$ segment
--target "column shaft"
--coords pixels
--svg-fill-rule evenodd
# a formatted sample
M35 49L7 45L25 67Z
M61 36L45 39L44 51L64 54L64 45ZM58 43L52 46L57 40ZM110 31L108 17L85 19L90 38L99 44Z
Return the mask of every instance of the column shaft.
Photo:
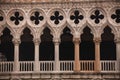
M79 72L80 70L80 64L79 51L79 40L80 42L79 38L75 38L77 39L74 39L75 53L75 57L74 66L74 70L75 72Z
M95 41L95 68L96 72L100 72L100 39L97 38Z
M59 71L60 70L60 66L59 57L59 42L54 42L55 44L55 71Z
M14 72L18 72L19 70L19 43L21 43L17 40L14 40Z
M117 40L116 43L116 55L117 63L116 68L117 70L115 71L120 71L120 40Z
M40 41L39 40L35 40L34 42L35 46L35 57L34 70L35 72L39 72L40 71L40 67L39 64L40 66L39 61L39 45Z

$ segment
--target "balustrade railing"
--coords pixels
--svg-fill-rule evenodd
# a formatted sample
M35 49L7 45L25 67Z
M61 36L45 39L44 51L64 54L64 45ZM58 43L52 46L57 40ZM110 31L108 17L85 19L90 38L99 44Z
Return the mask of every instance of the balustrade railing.
M113 60L114 61L102 61L104 60L100 61L100 66L101 72L114 72L118 71L118 62ZM38 72L47 72L51 71L49 72L55 71L55 61L39 61L38 66L40 71ZM94 72L95 70L95 61L89 60L90 61L86 60L81 60L80 63L80 72ZM29 72L33 72L34 70L34 61L20 61L19 64L19 72L25 72L25 73ZM61 71L65 72L69 72L74 71L74 61L59 61L60 66L58 66L60 70ZM8 73L13 71L14 66L14 62L6 61L8 62L0 62L0 73L3 73L8 72Z
M94 71L95 69L95 61L89 61L91 60L87 61L89 60L83 60L85 61L80 61L80 71Z
M33 71L34 69L34 61L20 61L20 71L24 71L22 72L27 71Z
M53 71L54 69L54 61L40 61L39 65L40 63L40 71Z
M74 65L74 61L60 61L60 71L73 71Z
M0 62L0 73L3 72L12 72L13 70L13 68L14 62Z
M101 72L113 72L117 71L117 61L101 61Z

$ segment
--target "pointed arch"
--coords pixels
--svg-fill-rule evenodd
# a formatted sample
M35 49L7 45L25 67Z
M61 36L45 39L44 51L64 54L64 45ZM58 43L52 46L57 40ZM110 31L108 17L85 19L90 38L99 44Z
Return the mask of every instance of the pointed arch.
M94 36L91 32L91 29L87 26L83 29L83 33L80 35L81 41L80 45L79 43L80 49L80 56L79 56L81 60L95 60L95 45L93 40Z
M100 59L103 60L116 60L116 43L114 42L115 36L113 32L112 34L112 30L111 27L107 26L108 27L105 27L102 34L101 35L100 51Z
M43 33L43 31L46 27L49 28L51 32L50 31L51 36L52 34L54 38L56 34L55 35L56 32L53 27L52 28L49 24L45 23L47 24L43 26L38 29L37 38L39 38Z
M27 26L25 29L24 27L23 33L20 37L21 41L19 49L20 49L19 52L19 60L22 61L33 61L34 59L34 48L33 35L32 35L30 30Z
M65 27L62 32L63 32L60 37L61 41L60 45L58 46L60 47L59 54L60 55L59 58L61 60L74 60L74 49L73 36L71 33L71 31L69 27Z
M39 60L54 60L54 49L53 36L51 33L51 30L47 27L46 26L43 30L43 34L40 36L41 42L39 45L39 51L40 57L39 55Z
M1 32L6 28L8 28L10 30L10 34L14 37L13 38L15 37L15 32L13 28L7 25L6 25L2 26L2 28Z
M9 28L5 27L2 32L4 34L0 36L1 41L0 46L0 54L1 52L3 56L4 55L6 58L6 60L11 61L15 60L14 59L14 45L12 41L13 37L11 34L11 32Z
M116 27L112 25L108 22L105 26L100 27L99 34L99 36L101 36L103 32L105 27L110 27L112 31L112 32L115 36L114 40L115 39L119 37L119 31L117 30L120 30Z
M68 27L70 30L72 35L74 36L75 35L75 31L73 27L67 23L65 25L60 27L58 34L58 38L59 37L62 35L64 28Z
M92 26L88 23L86 23L86 24L82 26L79 30L80 36L83 32L83 30L86 26L90 28L91 32L95 38L98 34L94 26Z
M33 27L26 25L20 28L18 34L19 32L19 36L23 35L23 32L25 28L27 28L32 32L30 33L33 37L34 39L35 37L35 32L33 28Z

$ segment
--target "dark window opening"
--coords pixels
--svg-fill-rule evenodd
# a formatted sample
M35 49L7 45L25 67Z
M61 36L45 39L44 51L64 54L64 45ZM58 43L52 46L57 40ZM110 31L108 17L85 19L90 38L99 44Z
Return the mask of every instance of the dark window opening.
M101 58L99 59L104 60L116 60L116 45L114 41L114 34L111 33L111 28L109 27L105 27L104 32L101 36L102 42L101 40L100 47L100 56Z
M19 54L19 60L22 61L33 61L34 59L34 48L33 37L30 33L32 32L28 29L30 28L25 28L23 31L23 35L21 35L21 43L19 49L20 47Z
M46 27L43 31L43 35L41 35L40 39L41 37L41 42L39 46L40 46L39 48L40 52L39 50L40 53L38 54L40 54L39 59L42 60L54 60L54 49L53 36L49 33L51 32L49 28Z
M61 60L74 60L74 49L73 36L71 33L70 29L67 27L65 29L64 27L63 34L61 36L61 42L59 48L60 46L59 55L60 55L59 58Z
M14 61L14 45L12 41L13 37L10 33L11 33L9 29L7 28L6 27L3 31L3 35L0 37L1 41L0 46L0 53L5 56L5 57L7 60L8 61Z
M91 33L91 31L89 27L85 27L83 30L83 34L81 36L80 51L80 60L95 60L95 45L93 41L93 37L94 37Z

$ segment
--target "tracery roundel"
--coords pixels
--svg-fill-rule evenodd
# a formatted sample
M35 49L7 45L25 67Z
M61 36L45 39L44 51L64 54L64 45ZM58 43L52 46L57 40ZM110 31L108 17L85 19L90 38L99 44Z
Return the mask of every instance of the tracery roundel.
M40 14L37 10L34 14L34 16L31 16L30 19L32 21L34 21L35 25L38 25L40 22L41 21L45 18L44 17L40 15Z
M75 10L74 13L74 15L72 15L71 14L70 19L75 21L73 22L76 24L78 24L80 20L83 20L84 16L80 14L78 10Z
M111 17L114 21L115 20L116 23L120 23L120 9L117 9L115 12L115 14L112 14Z
M94 20L95 23L98 24L100 23L100 20L104 19L104 15L102 13L101 14L99 10L95 10L94 14L93 14L89 17L93 20Z
M50 19L55 22L53 23L57 25L61 22L59 21L61 21L65 18L61 15L60 15L59 11L55 11L54 13L55 14L50 17Z
M23 21L24 19L24 17L20 15L20 14L17 10L14 14L14 16L11 16L10 19L12 22L13 20L15 25L19 25L20 21Z
M0 19L1 22L2 20L3 22L4 18L1 14Z

